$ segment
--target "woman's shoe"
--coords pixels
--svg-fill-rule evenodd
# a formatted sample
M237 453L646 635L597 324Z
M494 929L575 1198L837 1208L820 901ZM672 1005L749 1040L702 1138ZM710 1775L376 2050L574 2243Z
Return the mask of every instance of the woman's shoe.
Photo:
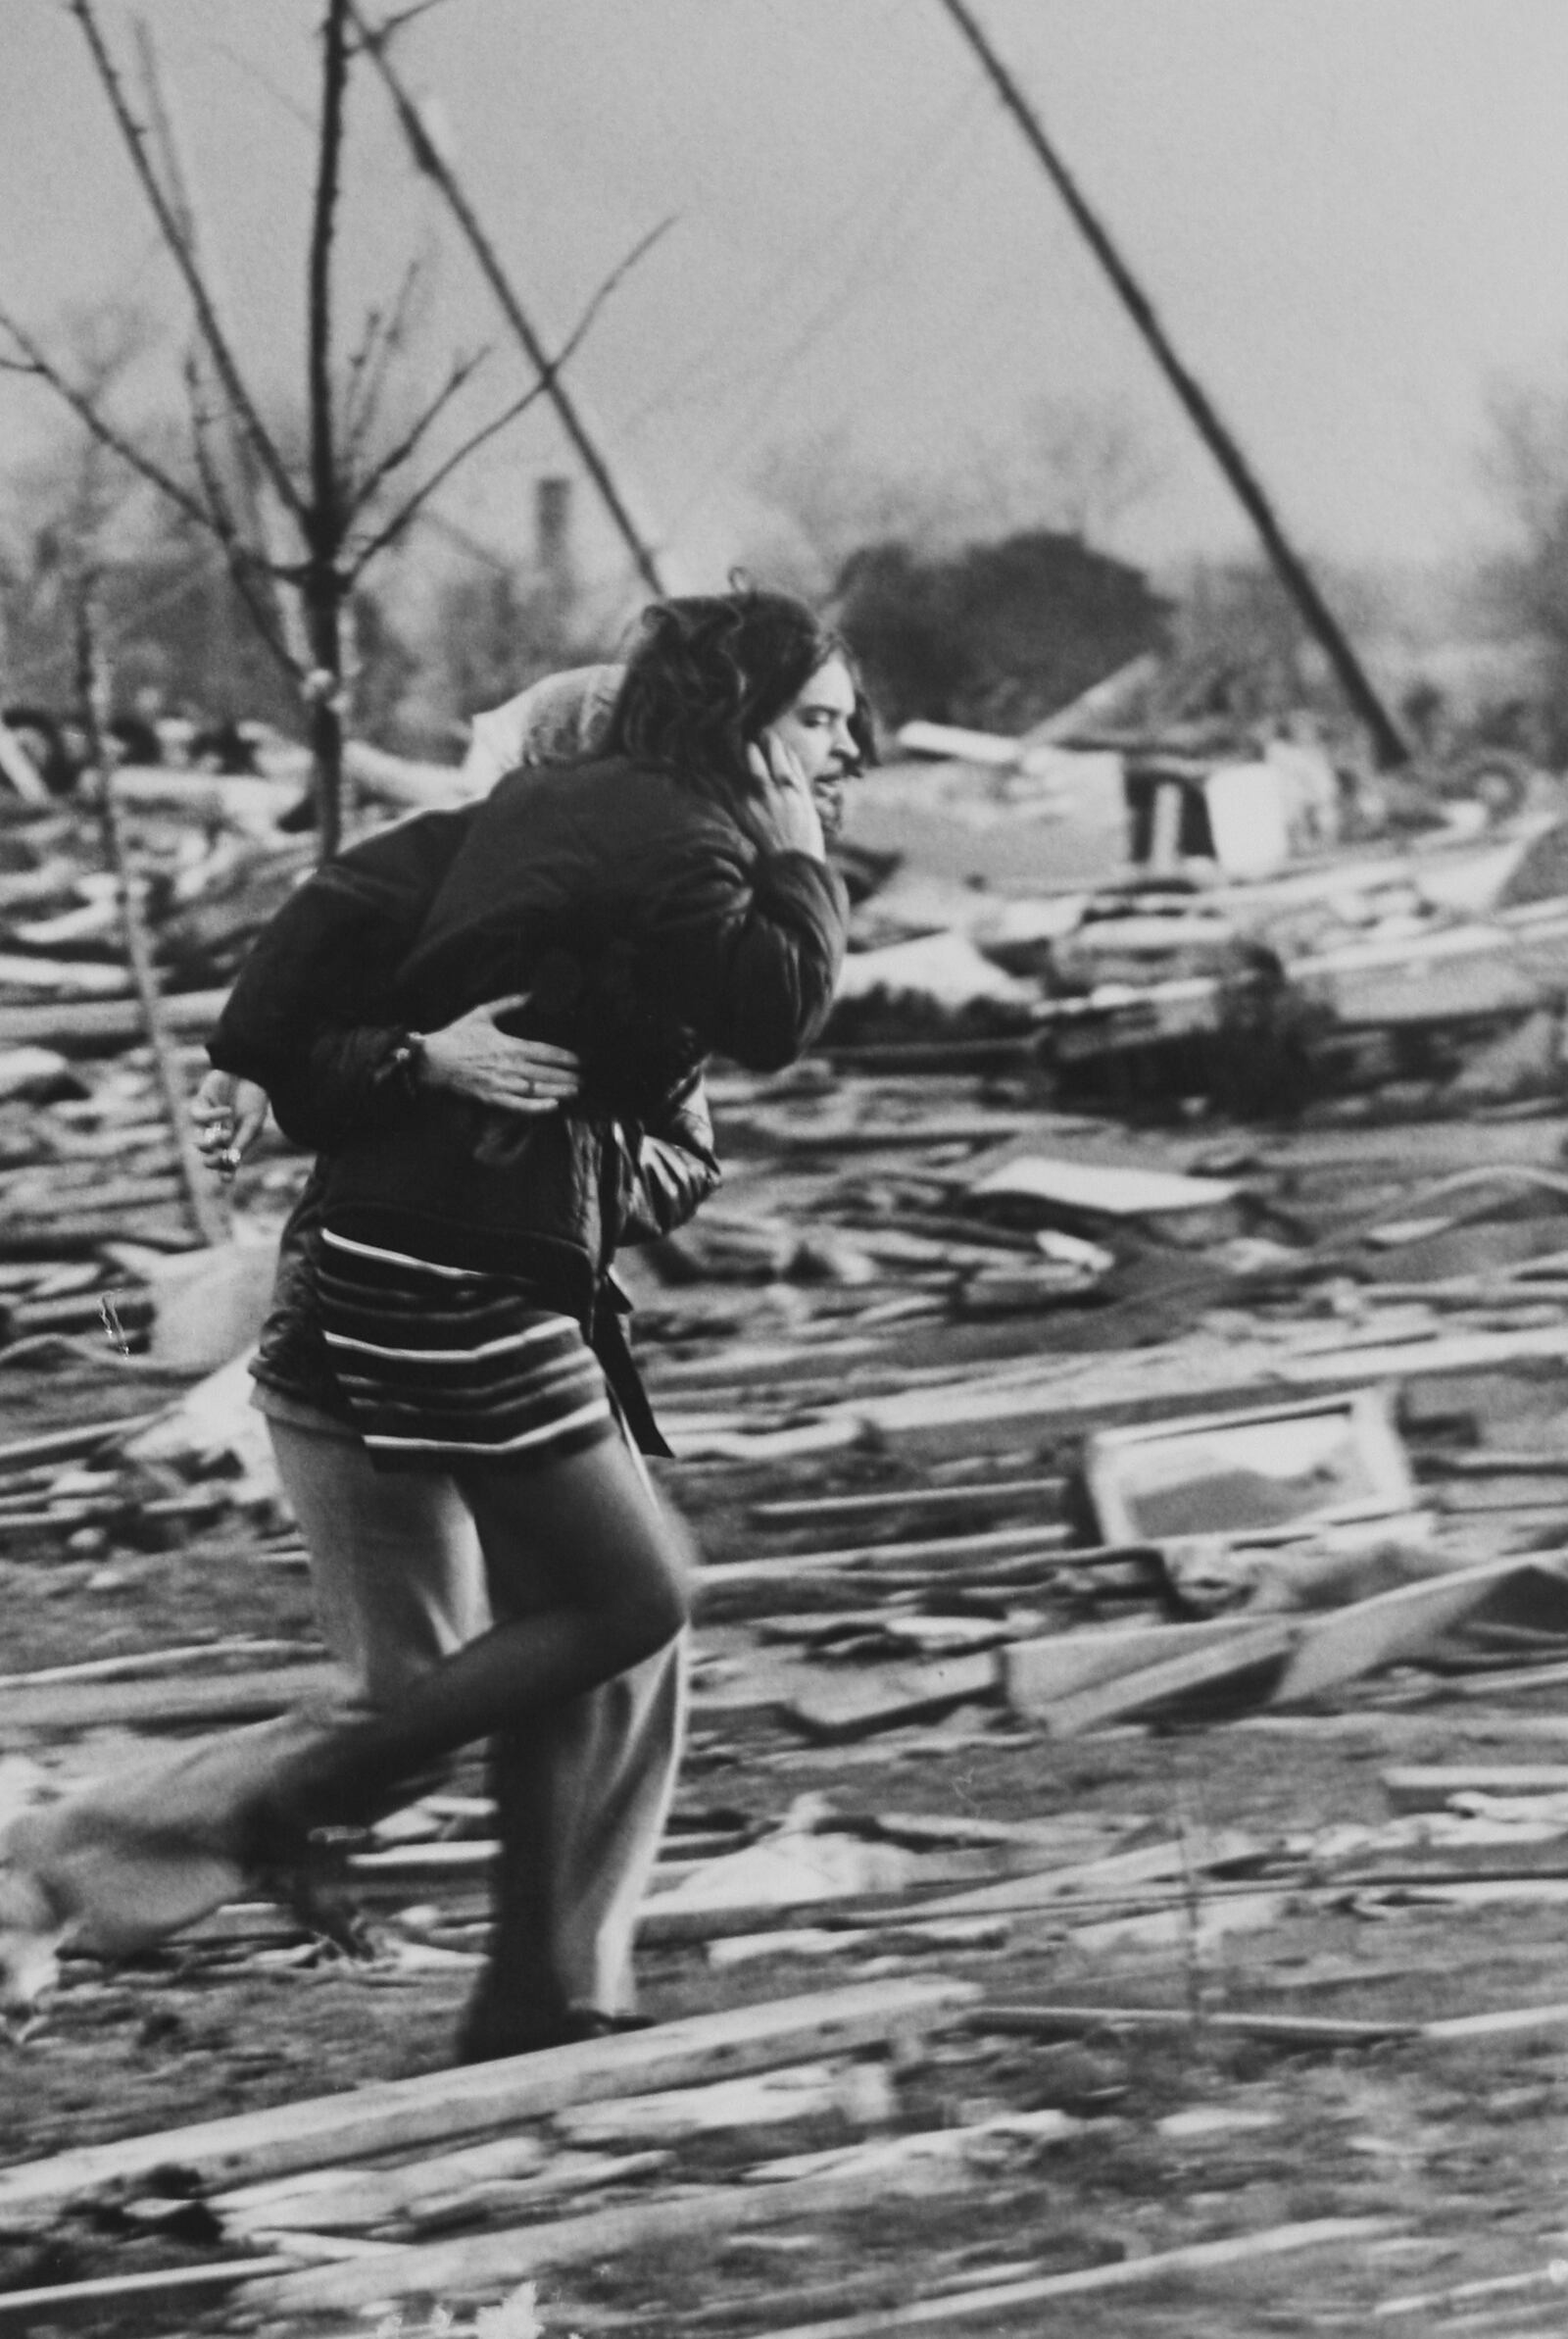
M537 2005L498 2008L482 1979L463 2018L458 2040L457 2061L466 2065L514 2057L653 2027L648 2017L610 2015L593 2008L569 2007L551 2014Z

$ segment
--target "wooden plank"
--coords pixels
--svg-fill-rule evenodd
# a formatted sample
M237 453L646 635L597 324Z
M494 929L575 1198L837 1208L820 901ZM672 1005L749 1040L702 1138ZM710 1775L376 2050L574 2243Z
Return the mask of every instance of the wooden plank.
M855 1739L908 1722L935 1717L969 1700L987 1698L995 1692L1000 1677L997 1657L990 1653L936 1660L926 1665L898 1665L861 1668L839 1685L823 1682L784 1702L784 1716L817 1740L835 1743Z
M805 1572L870 1569L910 1565L948 1566L961 1562L1056 1552L1067 1539L1067 1527L1054 1523L1003 1528L962 1535L864 1544L786 1556L778 1561L743 1562L715 1565L708 1573L715 1583L738 1580L739 1569L764 1568L795 1568Z
M79 1001L56 1004L0 1007L0 1047L40 1045L86 1052L109 1051L137 1044L143 1035L140 1004L133 999ZM172 1032L195 1036L205 1036L216 1023L229 994L226 987L196 992L170 994L164 1002L166 1020Z
M1011 1710L1032 1718L1047 1718L1060 1700L1186 1654L1227 1646L1255 1627L1256 1618L1237 1616L1188 1623L1115 1627L1096 1627L1012 1643L1003 1654L1004 1691Z
M1036 1202L1076 1215L1126 1220L1227 1210L1246 1189L1241 1181L1194 1178L1168 1171L1071 1161L1040 1155L1019 1156L967 1187L971 1200L1000 1199Z
M839 2169L775 2182L711 2186L688 2195L589 2212L562 2220L412 2247L364 2264L348 2264L274 2276L246 2287L243 2304L268 2317L340 2314L398 2297L426 2294L443 2302L506 2288L553 2268L590 2264L642 2248L681 2240L694 2243L759 2227L808 2220L887 2197L900 2189L928 2193L967 2188L975 2178L961 2164L934 2159L914 2165L903 2179L884 2168Z
M1435 2041L1453 2041L1506 2036L1534 2031L1568 2027L1568 2003L1558 2002L1534 2007L1507 2009L1486 2014L1437 2019L1422 2025L1422 2037Z
M30 1731L72 1731L102 1726L176 1728L203 1722L271 1718L329 1687L339 1677L330 1664L319 1662L197 1679L72 1682L0 1692L0 1737Z
M191 2308L208 2296L217 2298L245 2282L289 2271L296 2264L288 2255L272 2255L216 2262L212 2264L137 2274L117 2274L63 2285L15 2291L0 2291L0 2328L13 2323L26 2333L41 2332L78 2312L120 2307Z
M830 2320L800 2324L757 2334L755 2339L901 2339L904 2332L920 2325L941 2325L972 2316L1010 2315L1014 2310L1046 2301L1106 2290L1122 2290L1308 2250L1372 2240L1406 2230L1408 2221L1390 2216L1325 2219L1283 2226L1213 2242L1196 2244L1073 2271L954 2292Z
M970 1983L932 1977L905 1982L881 1982L686 2018L650 2029L299 2102L79 2150L0 2170L0 2229L10 2230L44 2205L61 2205L146 2179L155 2168L178 2167L204 2189L219 2189L353 2158L471 2137L549 2114L566 2104L604 2100L860 2050L908 2031L946 2026L974 2003L980 1992Z
M1300 1619L1297 1645L1269 1702L1278 1706L1321 1696L1355 1678L1418 1654L1527 1564L1515 1557L1420 1581L1324 1615Z
M908 1509L922 1511L984 1506L1027 1500L1047 1505L1058 1505L1069 1481L1058 1475L987 1482L983 1480L946 1486L907 1486L846 1494L760 1502L749 1507L754 1523L776 1527L810 1524ZM1568 1456L1558 1466L1568 1472Z
M161 1406L158 1410L43 1433L0 1444L0 1473L32 1468L36 1466L80 1458L108 1445L121 1443L161 1420L169 1409Z
M643 2151L617 2154L550 2151L536 2137L519 2135L391 2167L330 2169L235 2190L213 2198L209 2205L229 2233L269 2225L279 2231L291 2226L337 2232L385 2225L400 2217L416 2215L482 2189L506 2187L515 2207L644 2173L667 2161L667 2153Z
M1185 1875L1188 1868L1206 1870L1250 1858L1263 1849L1257 1839L1235 1829L1192 1832L1185 1846L1170 1839L1128 1852L983 1886L910 1906L906 1913L922 1921L945 1917L1024 1913L1032 1910L1060 1907L1070 1916L1074 1907L1118 1905L1139 1897L1144 1887Z
M1443 1809L1457 1792L1477 1792L1506 1798L1536 1796L1568 1795L1568 1765L1505 1765L1479 1763L1442 1766L1414 1766L1390 1768L1383 1773L1381 1782L1394 1811L1400 1814Z
M1053 1737L1069 1736L1113 1721L1152 1712L1197 1693L1241 1684L1248 1675L1257 1675L1260 1697L1272 1683L1263 1676L1292 1657L1298 1630L1294 1620L1272 1618L1252 1623L1246 1631L1055 1700L1036 1712Z
M1042 2038L1068 2037L1109 2028L1183 2035L1195 2028L1190 2008L1095 2007L1063 2004L1029 2007L988 2006L977 2011L966 2026L974 2031ZM1381 2021L1226 2012L1204 2013L1201 2029L1287 2045L1317 2045L1333 2048L1374 2044L1422 2033L1421 2023L1403 2020Z

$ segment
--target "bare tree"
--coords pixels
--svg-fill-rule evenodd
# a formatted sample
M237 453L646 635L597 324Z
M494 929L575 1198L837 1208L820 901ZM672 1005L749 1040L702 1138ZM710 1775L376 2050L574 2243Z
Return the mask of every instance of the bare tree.
M65 0L81 30L98 81L191 309L195 343L185 371L190 422L189 463L180 465L112 419L93 370L44 346L21 321L0 307L0 327L10 346L0 365L46 381L94 440L217 547L261 637L299 694L311 737L321 857L335 854L340 838L351 602L369 566L402 536L461 465L543 395L559 396L559 375L615 284L651 239L611 274L554 358L534 347L536 379L436 460L430 451L438 430L484 362L484 352L457 356L434 393L391 434L379 428L386 386L406 329L412 287L368 319L347 360L340 365L334 274L352 66L366 46L385 75L385 43L416 8L379 27L367 25L351 0L319 0L320 75L307 274L305 446L297 455L270 424L240 362L199 244L190 201L159 129L159 87L151 45L142 39L144 105L137 107L102 29L94 0Z
M4 645L5 688L9 695L66 702L73 688L76 582L83 566L104 567L112 557L140 549L146 538L146 488L76 417L68 413L44 444L8 472L5 550L0 559L0 638ZM143 304L122 299L66 308L56 323L53 336L74 380L100 412L113 409L158 338L158 321Z

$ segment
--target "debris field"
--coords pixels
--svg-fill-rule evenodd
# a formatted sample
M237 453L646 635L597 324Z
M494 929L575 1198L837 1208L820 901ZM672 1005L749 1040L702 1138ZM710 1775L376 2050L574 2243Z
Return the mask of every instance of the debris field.
M1550 1054L1488 1096L1441 1071L1322 1096L1287 1121L1229 1119L1202 1095L1070 1106L1040 1034L943 1026L926 1004L913 1035L859 1029L783 1076L712 1079L725 1187L687 1230L625 1261L646 1379L679 1461L661 1469L704 1555L690 1754L641 1934L647 2031L460 2070L447 2058L484 1938L490 1816L477 1762L346 1850L342 1938L267 1902L230 1905L159 1952L112 1966L10 1923L0 1869L0 1949L15 2005L0 2061L0 2331L615 2332L858 2339L913 2329L1212 2334L1283 2330L1536 2331L1561 2321L1568 2016L1560 1929L1568 1889L1568 1109ZM305 1166L271 1131L242 1174L222 1241L202 1240L123 957L115 882L87 874L69 812L7 825L0 1016L0 1563L9 1627L0 1698L0 1816L166 1740L281 1712L322 1674L303 1559L245 1391L276 1226ZM137 867L187 1081L214 996L310 849L138 807Z

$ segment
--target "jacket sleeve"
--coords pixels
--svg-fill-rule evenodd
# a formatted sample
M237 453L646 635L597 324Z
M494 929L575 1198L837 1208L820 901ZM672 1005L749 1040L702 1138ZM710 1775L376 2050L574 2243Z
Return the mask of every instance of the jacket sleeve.
M843 882L830 866L804 852L755 856L736 838L720 843L706 839L662 887L642 933L651 969L666 1002L701 1034L707 1046L759 1072L783 1069L807 1048L827 1020L845 950L849 909Z
M613 1125L619 1164L620 1192L616 1247L655 1240L682 1226L718 1186L722 1174L714 1152L711 1117L700 1070L678 1088L663 1111L645 1124L617 1122Z
M418 1061L408 1031L386 1020L386 990L472 819L472 808L417 816L380 833L322 867L291 897L260 936L235 982L208 1050L214 1066L265 1085L285 1135L314 1149L329 1149L351 1136L396 1125L412 1106Z

